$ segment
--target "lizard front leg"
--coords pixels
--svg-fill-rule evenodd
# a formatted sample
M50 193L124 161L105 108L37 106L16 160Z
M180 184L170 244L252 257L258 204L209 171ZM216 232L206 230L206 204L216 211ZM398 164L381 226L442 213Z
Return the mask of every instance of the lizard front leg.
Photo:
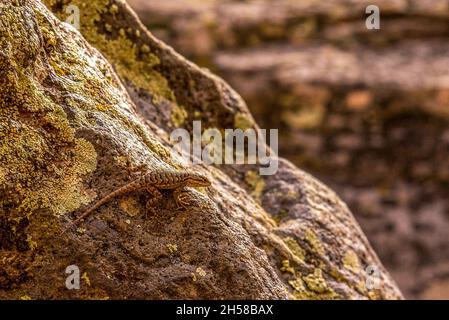
M179 187L174 190L173 195L178 208L182 208L186 209L193 206L199 206L200 204L189 189L185 187Z
M156 213L156 209L159 205L159 204L163 197L161 193L156 187L152 186L145 187L148 192L150 196L150 199L147 201L146 206L147 211L152 212L150 213L154 214Z

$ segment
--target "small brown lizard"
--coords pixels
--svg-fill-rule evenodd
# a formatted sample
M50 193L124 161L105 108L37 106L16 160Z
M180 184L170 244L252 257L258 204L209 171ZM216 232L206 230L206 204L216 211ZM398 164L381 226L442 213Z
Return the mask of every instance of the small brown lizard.
M105 196L84 212L75 219L72 224L76 225L94 211L114 198L122 195L140 190L146 190L154 196L146 204L148 210L153 210L155 204L162 199L162 195L159 190L174 190L174 198L178 206L185 207L188 205L186 196L186 191L183 187L206 187L211 185L211 182L205 176L195 172L187 171L182 172L172 171L160 171L156 172L150 172ZM63 233L67 230L66 228Z

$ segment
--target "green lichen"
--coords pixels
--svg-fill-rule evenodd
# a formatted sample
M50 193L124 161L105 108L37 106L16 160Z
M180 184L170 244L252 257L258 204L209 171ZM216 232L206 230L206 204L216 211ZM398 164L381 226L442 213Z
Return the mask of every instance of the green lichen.
M305 260L305 255L306 253L304 249L299 246L298 242L294 239L290 237L285 237L283 240L285 244L286 244L297 259L302 262Z
M313 230L311 229L307 229L305 233L304 240L308 242L312 248L314 252L321 256L324 256L325 254L325 250L320 240Z
M303 281L304 281L305 285L309 290L303 290L295 291L294 296L297 298L320 299L329 300L334 299L338 299L341 297L334 290L327 285L326 281L323 276L322 269L316 268L314 272L302 277Z
M167 244L167 248L170 254L172 254L178 251L178 246L175 244Z
M37 242L32 239L34 238L30 235L27 235L27 240L28 246L30 250L35 250L38 246Z
M81 279L83 279L88 286L91 286L91 282L87 272L84 272L81 277Z
M116 71L122 79L157 96L171 101L175 101L174 94L170 89L167 81L159 72L155 71L155 67L160 64L159 58L147 49L140 50L141 46L132 40L132 35L140 36L136 30L125 30L111 25L104 21L103 15L114 15L119 12L119 8L113 1L107 0L94 0L90 1L78 0L74 0L65 4L79 6L81 15L80 20L81 22L80 31L87 40L104 54L108 60L114 65ZM55 14L63 21L68 17L64 9ZM45 0L44 3L51 8L61 1L55 0ZM102 27L106 30L108 34L102 31Z
M7 210L0 210L1 235L6 234L13 250L4 250L6 255L9 251L17 255L18 267L14 266L14 273L8 274L13 282L22 283L26 277L34 277L36 271L49 261L44 260L55 255L56 247L48 238L61 231L59 216L73 211L90 202L95 195L85 190L84 183L97 168L97 153L95 148L105 146L103 137L111 137L112 142L130 148L124 151L148 155L142 141L161 154L168 151L146 132L133 112L129 97L115 76L107 61L87 44L76 32L69 30L52 16L38 0L24 6L20 1L11 1L2 6L2 17L0 24L0 206ZM94 288L87 288L80 294L81 298L108 298L104 291ZM19 297L25 292L13 288L11 293ZM84 272L82 279L90 286L89 276ZM0 273L4 272L8 263L1 262ZM146 59L145 55L138 52L139 59Z
M288 216L289 213L287 209L281 209L279 213L275 216L273 218L277 225L280 225L281 221Z
M205 277L207 274L205 270L203 268L199 267L196 270L196 274L200 276L201 277Z
M110 39L98 34L97 24L100 18L100 13L105 13L106 9L94 11L95 5L102 7L98 0L91 3L81 5L82 13L82 32L87 33L92 32L90 40L95 45L108 57L124 81L129 81L132 77L130 73L149 76L148 70L142 68L141 64L145 64L147 68L159 64L157 57L150 58L146 59L147 54L138 54L137 46L131 40L126 37L127 33L123 32L115 39ZM125 97L110 93L106 94L98 94L93 102L88 105L95 107L95 110L101 111L111 117L121 121L127 128L137 134L149 148L163 159L170 162L170 154L168 150L146 131L140 123L121 110L119 103ZM119 87L120 85L112 74L107 64L100 61L96 61L99 65L95 66L103 72L93 77L86 77L86 75L93 74L93 72L79 72L80 68L69 64L70 61L78 63L77 56L59 60L58 68L66 72L72 73L72 77L77 77L76 84L81 83L85 88L73 87L69 89L79 92L90 92L94 93L104 87L104 84L98 82L98 78L107 80L112 86ZM148 82L148 79L137 77L131 83L137 87L141 87L154 82ZM82 112L76 114L77 121L82 123L90 120L82 117ZM154 95L153 99L159 97L158 90L152 87L154 90L150 92ZM50 7L58 1L48 1L46 2ZM172 92L164 96L170 100L173 96ZM65 15L64 11L58 15L63 19ZM74 103L69 98L67 103ZM70 53L74 51L69 50L65 50ZM165 94L160 94L162 99ZM108 101L103 98L108 96ZM144 88L150 90L149 86ZM127 52L128 49L133 52ZM142 49L148 53L148 50ZM110 8L114 8L113 4ZM96 123L89 123L93 125Z
M253 120L247 115L243 113L239 112L234 115L234 127L238 129L240 129L244 131L251 128L254 128L255 124Z
M295 273L296 275L294 279L288 280L288 283L293 290L293 298L299 300L324 300L341 299L340 295L336 293L333 289L328 286L323 276L321 269L317 268L313 272L305 276L302 275L298 272Z
M46 88L39 83L38 78L28 74L26 57L36 55L41 49L38 41L34 41L34 31L27 28L17 17L21 15L21 10L31 10L12 6L6 9L0 28L0 47L5 49L7 60L1 62L2 75L0 82L2 89L0 96L0 164L2 171L1 188L7 191L0 199L0 203L15 206L17 214L28 217L38 209L48 209L57 215L72 211L89 200L82 192L82 178L96 168L96 153L91 143L84 139L75 137L76 130L70 123L62 106L54 102L46 92ZM47 21L36 13L37 23L42 23L41 31L43 39L54 39L46 42L54 46L59 42ZM55 75L66 73L58 70ZM51 54L50 61L56 63ZM47 72L55 71L52 66Z
M251 170L246 173L245 180L245 181L252 189L251 194L256 201L260 203L262 194L263 194L263 190L265 189L265 182L256 171L252 170Z
M344 268L345 268L351 271L356 274L359 273L360 269L360 263L356 253L352 250L348 250L345 254L342 260Z
M33 210L39 206L52 209L52 211L58 215L74 211L84 204L89 203L92 199L82 191L83 189L82 185L83 177L96 169L97 159L97 155L92 144L82 138L75 139L72 151L73 155L71 164L59 172L58 179L50 179L44 176L40 181L40 188L36 190L28 190L27 195L19 208L25 210ZM56 166L55 170L58 170Z
M114 15L118 13L119 11L119 9L117 5L113 4L112 4L109 9L109 12Z
M293 275L295 275L295 269L290 265L290 261L288 260L283 260L282 262L282 266L280 267L280 271L285 273L289 273Z
M56 215L61 215L75 210L91 201L93 195L87 195L83 188L83 179L95 170L97 165L97 155L93 144L85 139L76 136L78 129L85 127L96 128L98 119L118 132L133 131L154 152L164 159L170 159L169 151L145 130L138 120L130 115L122 106L127 98L119 83L113 76L107 62L80 49L80 43L75 35L58 26L40 5L31 8L10 6L6 11L0 27L0 44L9 60L1 61L2 65L0 108L0 163L1 171L0 180L0 188L7 190L4 197L0 197L0 204L16 206L16 215L28 216L40 209L47 209ZM45 53L38 38L35 39L35 29L26 26L22 20L15 16L21 16L21 10L30 10L29 15L34 18L28 23L35 23L47 47ZM39 81L47 75L51 75L53 85L65 98L55 99ZM37 56L40 75L36 76L25 68L32 62L28 57ZM64 108L72 110L70 121ZM40 61L42 53L46 55L45 61ZM116 54L120 54L117 50L109 49Z
M84 37L102 53L114 67L115 71L124 82L132 84L134 87L143 89L152 94L153 102L160 100L169 100L176 106L174 93L170 90L167 80L154 68L160 64L159 58L150 52L150 48L145 44L140 45L132 39L134 32L131 28L126 29L121 28L115 29L115 23L108 32L104 16L118 14L119 8L115 1L103 0L84 1L76 0L65 4L62 10L54 13L63 21L68 17L65 11L66 5L75 5L79 7L81 15L80 19L81 23L80 30ZM100 111L107 112L113 117L117 118L138 135L149 148L167 162L171 162L170 152L159 142L148 133L139 122L120 111L117 101L105 101L101 98L109 95L98 95L101 99L92 104ZM114 78L108 70L108 65L103 65L104 77L117 86ZM43 1L49 8L53 8L57 4L62 2L58 0ZM99 85L95 83L96 77L92 77L93 84L84 90L98 90ZM58 65L59 69L68 72L74 69L69 66ZM82 81L88 85L90 82ZM104 33L102 28L106 29Z
M303 279L309 289L317 293L323 293L327 291L328 287L324 278L323 279L322 270L318 268L316 268L313 273L303 277Z
M174 105L171 112L171 120L175 127L181 127L184 125L185 121L188 116L188 114L187 112L182 106Z
M331 267L329 271L329 275L335 280L340 283L346 282L349 286L353 286L352 285L348 279L343 275L341 271L335 268Z
M356 283L355 287L357 291L364 295L368 294L367 293L366 285L365 281L361 280L360 281Z
M297 292L303 292L307 291L304 285L304 283L300 277L297 278L293 280L289 280L288 282L291 287Z

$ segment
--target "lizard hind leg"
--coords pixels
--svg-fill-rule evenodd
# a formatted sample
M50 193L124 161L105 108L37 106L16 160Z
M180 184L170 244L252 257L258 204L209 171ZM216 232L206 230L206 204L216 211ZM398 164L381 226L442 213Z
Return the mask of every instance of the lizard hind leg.
M155 187L149 185L146 189L150 195L150 199L147 201L146 206L147 212L151 212L153 215L157 212L156 208L160 206L159 205L163 197L161 192Z

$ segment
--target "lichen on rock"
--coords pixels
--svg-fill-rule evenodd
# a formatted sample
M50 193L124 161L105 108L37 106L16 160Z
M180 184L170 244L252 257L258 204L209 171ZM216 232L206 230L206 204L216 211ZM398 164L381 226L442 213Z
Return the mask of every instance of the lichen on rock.
M342 262L354 266L353 255L343 259L348 250L353 250L362 266L375 264L379 268L383 282L375 297L402 298L400 293L378 260L345 205L327 188L282 159L278 174L262 178L257 176L258 165L217 167L202 165L196 169L212 178L212 186L201 190L188 189L193 201L183 209L174 204L172 191L163 191L159 210L149 212L145 205L151 195L139 191L111 201L97 210L78 228L61 233L87 204L129 182L143 171L184 170L188 169L169 153L170 142L165 139L169 129L181 125L190 130L189 120L199 118L206 122L205 128L256 127L242 99L221 80L184 59L148 33L123 1L76 1L83 15L81 33L59 20L40 1L16 0L1 6L0 43L0 228L0 298L52 298L111 299L127 298L166 299L208 299L369 298L374 296L356 287L365 278L342 266ZM65 288L65 267L75 263L83 274L81 290L70 291ZM63 20L65 1L43 1ZM274 219L276 213L288 209L277 225ZM182 110L182 117L171 117L173 110Z
M62 214L72 211L88 201L82 193L82 179L85 175L94 171L96 167L96 153L92 144L83 138L75 136L75 127L71 125L63 108L47 91L46 84L40 81L46 77L58 77L42 55L46 38L52 35L44 26L38 34L35 30L38 26L38 20L33 11L26 7L22 9L10 5L2 10L6 11L0 31L2 54L0 105L1 123L0 159L2 170L2 188L7 196L1 197L2 205L17 207L18 217L22 217L40 209L49 209L55 214ZM24 24L17 23L22 15L28 18Z

